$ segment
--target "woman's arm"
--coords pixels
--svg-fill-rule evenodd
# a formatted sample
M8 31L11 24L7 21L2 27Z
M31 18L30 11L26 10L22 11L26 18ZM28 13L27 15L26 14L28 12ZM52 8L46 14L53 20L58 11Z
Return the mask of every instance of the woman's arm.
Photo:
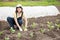
M23 18L25 22L25 26L27 29L28 22L26 17L27 16L23 14Z
M22 30L22 29L18 23L17 20L16 14L14 12L14 18L15 22L18 27L21 32Z

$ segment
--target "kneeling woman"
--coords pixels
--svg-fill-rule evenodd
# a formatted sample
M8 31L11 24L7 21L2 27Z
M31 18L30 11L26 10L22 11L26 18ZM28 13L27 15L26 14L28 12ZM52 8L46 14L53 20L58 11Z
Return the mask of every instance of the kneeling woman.
M22 28L21 27L23 23L23 18L25 21L25 27L27 27L27 23L27 19L24 14L23 11L23 9L21 5L19 3L16 7L16 10L14 14L13 13L14 17L15 18L9 17L7 17L7 20L10 25L10 27L13 27L13 29L15 24L19 29L21 32L22 30ZM23 30L26 31L27 31L27 29L27 28Z

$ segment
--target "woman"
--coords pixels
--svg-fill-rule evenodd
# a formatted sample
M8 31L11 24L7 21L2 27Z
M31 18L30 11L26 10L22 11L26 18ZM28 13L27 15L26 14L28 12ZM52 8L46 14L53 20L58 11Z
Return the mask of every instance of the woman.
M14 17L13 18L9 17L7 17L7 20L10 25L10 27L13 27L14 29L14 25L18 25L16 26L18 27L21 32L22 30L22 28L21 27L23 23L23 18L25 21L25 25L26 29L25 27L24 31L27 31L27 19L24 14L23 11L23 9L21 5L19 3L16 7L16 10L14 14L13 13Z

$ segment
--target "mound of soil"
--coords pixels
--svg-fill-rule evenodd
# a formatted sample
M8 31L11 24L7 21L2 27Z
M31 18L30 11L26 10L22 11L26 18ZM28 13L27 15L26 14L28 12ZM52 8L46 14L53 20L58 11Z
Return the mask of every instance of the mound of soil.
M0 21L0 32L1 32L3 31L2 35L1 33L0 33L1 35L0 36L0 40L4 40L7 36L9 39L10 40L60 40L60 28L58 31L56 27L50 30L48 30L47 21L48 23L48 21L53 23L54 27L56 22L57 23L59 24L60 22L60 14L56 15L58 16L48 16L35 18L28 18L28 31L22 31L21 33L19 30L16 30L15 33L11 33L9 28L9 24L5 21ZM21 34L21 36L22 37L18 38L17 34L20 32ZM34 24L32 23L36 23L35 27L34 28L30 25ZM40 31L41 27L42 29L46 29L45 30L44 32Z

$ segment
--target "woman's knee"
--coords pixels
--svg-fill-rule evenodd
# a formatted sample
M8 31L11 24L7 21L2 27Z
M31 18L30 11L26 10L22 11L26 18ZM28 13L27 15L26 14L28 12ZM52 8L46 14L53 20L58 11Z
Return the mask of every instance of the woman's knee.
M10 20L10 17L7 17L7 21Z
M12 21L12 18L11 17L7 17L7 21Z
M13 18L9 17L7 17L7 21L10 25L12 28L14 25L14 23Z

